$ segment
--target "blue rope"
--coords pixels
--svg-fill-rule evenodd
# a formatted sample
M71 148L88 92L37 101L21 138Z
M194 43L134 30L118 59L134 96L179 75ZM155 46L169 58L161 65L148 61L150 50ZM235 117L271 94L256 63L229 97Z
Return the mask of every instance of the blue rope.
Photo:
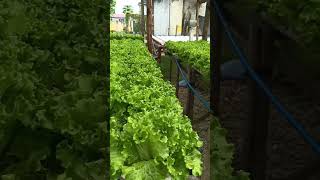
M210 107L210 104L195 90L187 79L186 76L186 75L183 71L179 63L176 58L174 58L181 75L182 75L182 77L185 81L186 82L189 89L190 89L197 99L199 99L199 100L203 105L209 112L213 112Z
M292 115L286 110L278 100L272 93L266 85L259 77L251 67L248 63L244 55L240 49L237 45L227 24L220 10L216 1L217 0L214 0L214 7L221 22L223 26L230 42L233 48L236 53L240 58L240 61L242 64L247 70L252 79L257 83L264 92L270 99L272 103L276 108L279 113L283 115L288 122L293 126L304 139L306 141L310 144L317 153L320 153L320 144L317 143L306 131L300 123L296 121Z

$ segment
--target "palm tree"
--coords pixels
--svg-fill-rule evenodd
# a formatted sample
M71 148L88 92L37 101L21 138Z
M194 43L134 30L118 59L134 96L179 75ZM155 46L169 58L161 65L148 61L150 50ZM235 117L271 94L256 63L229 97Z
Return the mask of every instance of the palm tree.
M130 14L133 14L133 9L131 5L125 5L123 8L123 12L125 15L126 27L126 31L128 31L129 20Z

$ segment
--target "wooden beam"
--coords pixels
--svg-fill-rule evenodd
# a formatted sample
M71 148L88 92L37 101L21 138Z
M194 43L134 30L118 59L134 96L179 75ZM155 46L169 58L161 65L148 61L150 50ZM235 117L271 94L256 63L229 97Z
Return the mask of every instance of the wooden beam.
M153 32L153 0L147 0L147 41L148 49L151 54L153 54L152 36Z
M211 7L212 11L210 13L211 19L211 23L212 21L210 28L210 34L213 34L213 36L210 40L210 106L213 111L214 115L218 117L220 112L220 89L221 73L220 69L222 54L222 25L220 20L216 13L213 10L213 6L215 5L215 1L211 1Z
M213 86L214 82L213 78L214 74L214 67L213 69L214 61L214 56L215 52L214 48L215 48L214 42L214 38L211 36L210 41L210 109L213 110L214 110L214 93ZM210 23L211 21L210 30L210 36L215 31L214 28L213 21L214 23L215 16L213 8L214 8L214 4L213 0L209 0L211 1L208 1L211 10L210 13ZM213 118L211 118L209 124L210 129L209 132L209 136L210 148L209 146L210 151L209 152L213 152L211 150L215 148L213 145L214 138L212 137L213 135L214 126L213 125ZM209 167L210 173L210 177L213 177L213 173L215 170L215 166L213 166L213 164L214 163L210 163ZM213 157L208 153L208 154L210 161L210 162L213 162Z
M250 80L249 88L251 97L250 98L250 109L249 126L248 133L249 150L246 155L247 161L248 169L251 174L252 179L266 180L267 178L266 167L267 169L267 155L268 127L270 115L270 100L258 86L254 80ZM271 46L271 39L266 30L264 26L262 29L258 26L257 21L253 21L253 23L250 28L249 43L249 59L252 66L257 73L267 85L270 85L271 77L271 72L269 64L271 60L270 56L272 52L270 48Z

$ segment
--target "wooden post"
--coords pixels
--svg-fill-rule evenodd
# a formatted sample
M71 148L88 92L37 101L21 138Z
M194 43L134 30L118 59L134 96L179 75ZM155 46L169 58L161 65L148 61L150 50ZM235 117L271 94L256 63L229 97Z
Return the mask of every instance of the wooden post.
M172 79L172 60L170 60L169 67L169 80L171 83ZM174 56L174 58L175 58L175 57Z
M185 13L185 1L187 0L183 0L183 4L182 17L182 21L181 25L182 23L181 30L181 35L186 35L186 32L184 30L184 23L185 15L184 17Z
M199 34L199 7L200 3L199 5L199 0L197 0L196 5L196 39L198 42Z
M211 36L215 30L213 29L214 25L213 24L215 16L214 13L214 4L213 0L208 1L208 2L210 9L209 15L210 19L210 24L211 22L210 29L210 73L210 109L215 111L214 106L214 89L213 91L214 85L213 87L214 82L213 78L214 74L214 67L213 69L215 57L214 56L216 50L215 49L214 38ZM210 120L209 125L210 128L209 133L209 140L210 144L209 148L210 150L208 154L210 161L211 162L213 162L213 158L211 155L212 150L216 147L213 146L214 137L213 136L213 131L214 129L212 120ZM215 170L213 164L214 163L209 163L210 177L213 177L213 173ZM212 178L211 178L209 179L214 179Z
M151 20L151 33L153 36L154 32L154 0L152 0L152 4L151 2L152 7L151 10L152 8L151 13L152 11Z
M250 113L248 134L249 150L245 157L248 159L247 162L249 172L251 173L252 179L266 180L267 154L267 145L268 127L268 123L270 115L270 102L267 96L263 92L257 85L254 80L250 80L249 88L251 96L250 101ZM266 84L270 84L271 78L270 67L266 61L271 61L270 57L267 53L273 54L270 51L270 38L266 32L262 33L257 24L256 19L250 28L249 43L249 59L253 68Z
M153 32L153 13L152 15L153 9L153 0L147 0L147 41L148 49L151 54L153 54L152 36Z
M157 53L158 56L157 57L158 61L156 61L160 64L161 63L161 59L163 47L164 46L160 45L158 47L158 55Z
M209 28L208 30L210 23L210 1L207 1L206 7L205 18L204 27L202 36L202 40L206 40L207 41L208 36L208 32Z
M145 0L141 0L141 34L144 38L145 30L145 23L144 10Z
M191 119L193 119L193 113L194 97L192 91L189 87L188 89L187 101L186 108L186 115ZM194 84L194 72L191 66L189 65L188 66L187 68L188 74L189 83L191 84L192 87Z
M209 8L213 11L210 11L211 23L212 21L210 28L211 33L209 33L214 35L210 39L210 91L210 106L214 113L214 115L218 117L220 112L220 84L221 74L220 69L222 54L222 26L221 22L219 18L216 14L213 8L214 4L215 5L214 1L210 1L211 3L211 7Z
M177 37L178 31L178 25L176 25L175 37L176 35Z
M179 77L180 73L177 64L176 67L176 95L178 99L179 97Z

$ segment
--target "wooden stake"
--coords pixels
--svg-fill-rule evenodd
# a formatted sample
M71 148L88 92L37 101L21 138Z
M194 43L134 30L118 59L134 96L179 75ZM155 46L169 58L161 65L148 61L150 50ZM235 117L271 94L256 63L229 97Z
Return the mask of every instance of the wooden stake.
M172 60L170 60L169 69L169 80L171 83L172 79L172 64L173 64Z
M178 99L179 97L179 79L180 73L177 65L176 67L176 95Z
M191 119L193 119L193 109L194 101L194 97L192 93L192 90L188 88L188 92L186 108L186 115ZM187 68L188 72L188 76L189 82L191 85L192 87L194 84L194 73L192 68L189 64Z
M153 54L152 41L153 27L153 13L152 15L153 9L153 0L147 0L147 41L148 49L151 54Z

